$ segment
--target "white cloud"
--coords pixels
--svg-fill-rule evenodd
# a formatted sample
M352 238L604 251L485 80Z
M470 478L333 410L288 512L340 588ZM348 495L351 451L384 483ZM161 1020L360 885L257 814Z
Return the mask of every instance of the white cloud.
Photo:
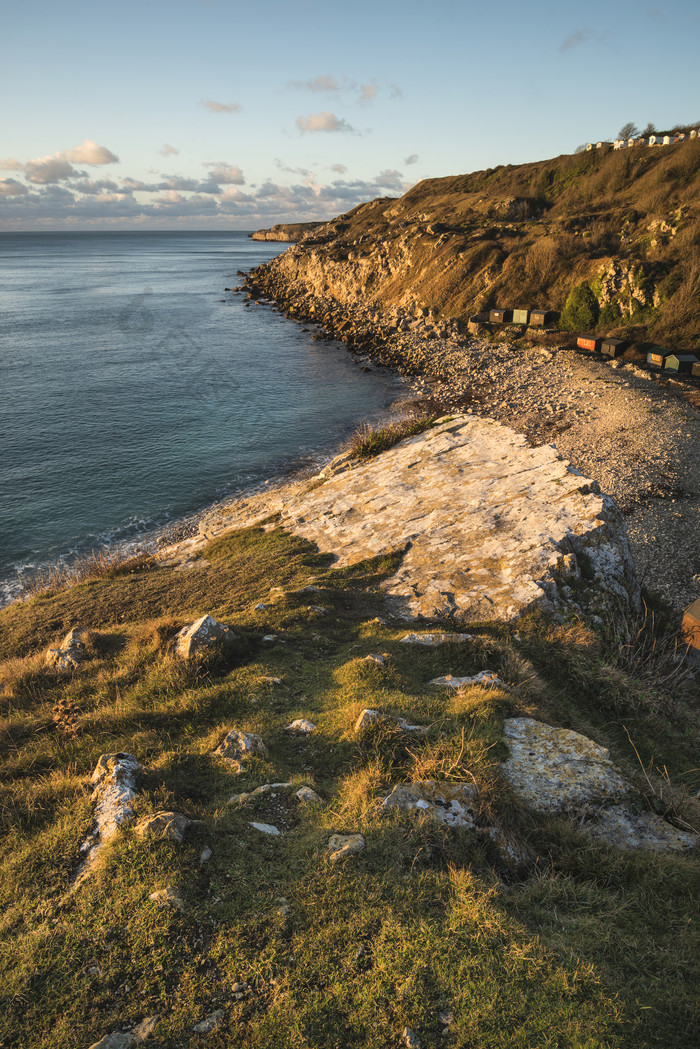
M238 165L228 165L223 162L211 162L203 164L203 166L211 169L209 178L218 184L223 185L243 185L245 181L242 171Z
M325 75L320 75L305 81L291 81L289 86L299 89L309 90L315 92L336 92L341 89L341 85L334 76L329 74Z
M338 163L332 164L330 170L338 174L346 174L348 170L344 164Z
M312 114L308 117L298 116L296 123L301 133L312 132L341 132L356 133L354 128L343 119L339 119L334 113L324 111L316 114Z
M11 196L26 195L28 192L27 188L24 184L13 178L7 179L0 179L0 196Z
M180 150L171 145L166 143L159 151L160 154L164 156L179 155Z
M376 98L378 90L376 84L370 83L368 84L360 85L360 97L359 101L362 103L366 103L372 101Z
M201 99L200 104L211 112L216 113L236 113L241 111L241 105L237 103L224 103L209 99Z
M118 163L118 157L108 149L87 138L81 145L72 149L61 151L62 155L71 162L92 165L101 165L113 163Z
M13 158L7 158L0 161L0 170L11 170L18 171L23 170L24 166L22 163Z
M419 158L419 154L413 153L404 159L404 165L409 166L415 164Z

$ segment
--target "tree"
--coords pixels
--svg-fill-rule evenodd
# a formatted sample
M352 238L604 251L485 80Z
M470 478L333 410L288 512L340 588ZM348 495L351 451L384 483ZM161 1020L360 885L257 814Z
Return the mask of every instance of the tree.
M624 140L635 137L639 135L639 130L633 122L626 122L620 130L618 134L619 138Z
M560 318L560 325L563 329L574 332L585 332L595 327L600 313L600 308L597 300L589 284L584 281L573 288L568 297Z
M644 129L642 133L644 137L655 134L656 130L655 125L651 122L649 122Z

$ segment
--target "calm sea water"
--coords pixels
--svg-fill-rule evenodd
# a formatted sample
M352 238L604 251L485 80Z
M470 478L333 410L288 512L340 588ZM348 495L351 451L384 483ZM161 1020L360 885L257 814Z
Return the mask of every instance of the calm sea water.
M262 305L246 307L242 296L223 292L238 283L237 273L274 256L286 246L254 242L242 233L126 233L1 234L0 248L0 603L16 592L21 574L143 533L284 470L302 458L331 449L360 417L376 416L391 396L394 380L378 372L363 373L340 346L314 341L297 325Z

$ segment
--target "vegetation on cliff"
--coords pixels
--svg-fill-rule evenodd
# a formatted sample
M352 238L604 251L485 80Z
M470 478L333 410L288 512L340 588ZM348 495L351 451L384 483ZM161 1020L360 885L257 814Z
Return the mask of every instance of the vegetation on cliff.
M423 308L464 321L474 312L493 307L541 307L562 311L573 289L586 284L596 305L590 318L592 328L641 341L667 341L680 348L695 349L700 345L699 299L700 291L700 139L661 148L638 147L621 151L595 150L544 161L422 181L399 199L383 198L365 204L319 228L289 255L273 261L267 269L292 282L346 303L362 302L365 306Z

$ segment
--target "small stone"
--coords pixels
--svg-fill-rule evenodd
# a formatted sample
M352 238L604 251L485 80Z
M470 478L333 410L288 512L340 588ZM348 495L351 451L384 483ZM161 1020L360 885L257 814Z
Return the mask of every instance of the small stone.
M212 850L209 846L205 846L202 850L200 854L199 861L200 867L206 863L211 859L213 854Z
M270 824L251 821L250 825L260 832L272 836L280 836L281 832L278 828Z
M261 602L255 605L254 608L255 611L266 611L270 606L267 604Z
M218 1009L197 1024L193 1026L192 1030L198 1034L210 1034L216 1031L221 1026L225 1016L224 1010Z
M363 836L359 834L344 835L336 834L329 839L327 849L329 862L335 862L358 853L364 849L366 844Z
M159 1019L159 1015L155 1014L145 1018L133 1029L132 1033L135 1044L140 1044L146 1041L154 1032L157 1026Z
M442 1026L447 1027L451 1026L454 1022L454 1016L453 1011L448 1010L438 1012L437 1017L438 1021Z
M126 1049L134 1043L134 1039L131 1032L114 1032L103 1037L100 1041L93 1044L89 1049Z
M315 731L316 725L308 720L306 719L297 719L285 727L287 731L293 731L305 734L309 734Z
M297 791L295 795L301 803L308 804L322 804L322 799L314 790L307 786L303 786Z
M184 834L192 821L181 813L166 811L160 811L144 818L136 825L135 832L141 837L159 840L169 840L179 844L183 842Z
M243 732L233 728L214 752L228 762L236 773L242 772L242 763L252 756L266 756L267 748L259 735Z
M379 654L370 654L364 657L364 662L374 663L381 666L386 666L386 659L383 655Z
M281 678L273 676L265 676L261 678L261 682L275 686L280 686L284 683Z
M450 675L433 679L428 683L435 686L452 688L456 690L474 685L480 685L486 687L502 687L503 684L499 677L492 671L485 670L471 677L467 676L461 677Z
M416 1033L410 1027L404 1027L402 1034L402 1038L406 1049L421 1049L421 1043Z
M473 639L473 635L465 633L427 633L423 634L415 633L410 633L400 639L401 643L429 647L436 647L446 644L462 644Z
M278 640L278 636L274 634L270 634L262 636L262 642L269 644L271 644Z
M149 895L149 900L156 903L161 907L165 908L169 907L184 912L185 906L179 890L175 887L171 885L154 892Z
M198 657L216 646L238 640L237 635L229 627L217 622L211 615L205 615L196 621L182 628L175 636L175 652L178 657L188 660Z
M374 709L366 708L360 713L354 727L355 734L360 734L368 729L371 725L382 723L396 728L404 732L423 733L427 731L425 727L411 724L403 718L387 715L380 711Z
M329 615L330 609L325 606L309 605L308 610L318 615L322 616Z

